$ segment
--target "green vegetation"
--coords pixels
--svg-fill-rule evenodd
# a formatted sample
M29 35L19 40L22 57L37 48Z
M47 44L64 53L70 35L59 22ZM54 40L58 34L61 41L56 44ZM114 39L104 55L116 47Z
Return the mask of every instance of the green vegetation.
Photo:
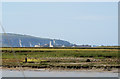
M1 48L3 53L2 52L3 67L16 67L20 65L17 63L17 59L19 61L22 66L23 67L40 68L64 68L71 69L90 68L94 67L99 68L104 68L104 65L106 65L105 69L108 66L116 68L118 67L118 54L119 50L115 48L115 49L106 48L104 49L90 49L70 48ZM25 63L25 57L27 57L27 63ZM85 60L89 59L90 61L88 62Z

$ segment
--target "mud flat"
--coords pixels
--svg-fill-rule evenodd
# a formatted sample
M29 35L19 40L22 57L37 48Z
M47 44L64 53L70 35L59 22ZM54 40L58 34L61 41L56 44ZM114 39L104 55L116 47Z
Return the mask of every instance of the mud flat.
M104 72L90 71L56 71L42 70L35 71L33 70L26 70L22 71L14 70L3 69L2 72L2 76L5 77L24 77L25 74L25 77L118 77L118 73L108 72ZM24 76L23 74L24 72Z

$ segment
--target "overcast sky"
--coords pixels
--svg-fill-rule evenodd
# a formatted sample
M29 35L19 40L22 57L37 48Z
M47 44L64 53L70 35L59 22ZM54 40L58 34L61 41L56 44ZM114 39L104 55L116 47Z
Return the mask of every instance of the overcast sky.
M42 2L4 2L2 5L3 10L2 12L3 16L3 20L2 20L4 28L5 28L6 32L12 33L25 34L39 37L46 38L51 38L60 39L68 41L72 43L78 44L82 44L101 45L117 45L118 41L118 10L117 2L92 2L57 2L50 2L46 3Z

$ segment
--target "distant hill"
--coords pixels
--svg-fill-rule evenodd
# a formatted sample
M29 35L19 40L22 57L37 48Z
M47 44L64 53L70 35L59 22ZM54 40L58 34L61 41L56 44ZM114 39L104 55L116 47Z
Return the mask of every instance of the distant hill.
M2 47L10 47L8 46L16 47L20 47L19 41L20 42L19 40L21 40L21 43L23 47L32 47L30 46L34 47L34 46L39 44L39 42L41 46L42 45L49 44L51 40L52 44L53 44L53 40L55 40L55 45L62 46L62 45L67 46L71 46L72 44L70 42L62 40L55 39L41 38L28 35L15 34L11 33L3 34L4 33L0 34L1 37L2 35Z

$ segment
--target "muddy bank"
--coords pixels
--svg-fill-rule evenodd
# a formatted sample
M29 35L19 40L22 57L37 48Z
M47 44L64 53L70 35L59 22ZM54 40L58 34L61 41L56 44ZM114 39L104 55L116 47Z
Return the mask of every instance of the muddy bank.
M111 66L106 67L102 67L96 68L98 67L84 68L85 67L81 68L77 69L79 68L75 69L77 68L62 68L64 67L60 68L55 67L53 68L49 68L45 67L47 68L43 67L42 68L38 67L40 68L34 67L29 67L25 66L27 67L23 66L25 67L3 67L0 69L9 70L26 70L39 71L47 71L45 70L52 71L87 71L96 72L94 71L99 72L111 72L118 73L119 72L120 73L118 70L118 68L114 67L109 67Z

